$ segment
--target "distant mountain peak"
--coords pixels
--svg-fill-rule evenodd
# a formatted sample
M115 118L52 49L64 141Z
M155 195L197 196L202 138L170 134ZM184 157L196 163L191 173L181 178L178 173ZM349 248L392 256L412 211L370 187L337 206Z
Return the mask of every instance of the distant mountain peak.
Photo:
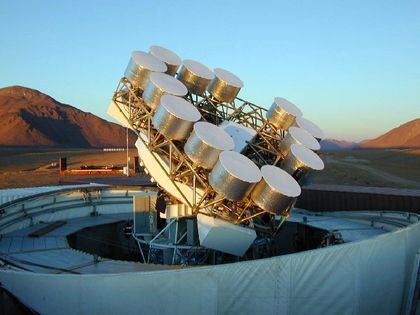
M326 151L331 151L348 150L352 149L356 147L357 147L357 143L344 140L328 139L324 139L320 142L321 146L321 150Z
M51 97L37 90L19 86L12 86L0 89L0 118L2 122L0 126L0 145L17 146L41 146L90 147L119 146L125 146L126 132L123 127L100 118L92 114L84 112L72 106L60 103ZM134 144L135 136L130 134L130 144Z
M25 87L17 85L13 86L11 86L3 88L0 88L0 96L7 96L15 98L23 98L27 99L40 98L52 99L51 100L55 101L53 98L35 89Z
M382 148L386 149L397 148L420 148L420 118L416 118L397 127L374 139L366 141L360 144L360 148Z

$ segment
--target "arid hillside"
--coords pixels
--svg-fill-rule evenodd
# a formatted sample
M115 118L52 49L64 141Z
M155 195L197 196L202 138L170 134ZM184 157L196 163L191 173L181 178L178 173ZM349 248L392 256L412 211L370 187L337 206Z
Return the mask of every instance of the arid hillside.
M126 143L126 132L125 128L100 118L90 113L84 112L72 106L63 104L49 96L36 90L18 86L13 86L0 89L0 145L7 146L32 146L89 147L124 147ZM130 132L130 145L134 144L136 136Z
M363 142L358 146L361 148L370 148L374 149L379 148L383 149L400 148L420 148L420 118L417 118L389 131L378 138Z

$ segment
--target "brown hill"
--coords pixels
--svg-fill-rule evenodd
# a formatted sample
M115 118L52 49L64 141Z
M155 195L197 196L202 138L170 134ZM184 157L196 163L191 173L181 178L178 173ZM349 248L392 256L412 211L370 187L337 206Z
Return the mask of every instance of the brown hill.
M63 104L50 97L36 90L18 86L0 88L0 145L15 146L51 146L74 147L124 147L126 142L126 133L125 128L100 118L90 113L84 112L72 106ZM136 135L130 133L130 145L134 144Z
M420 148L420 118L417 118L389 131L383 135L375 139L366 141L359 145L360 148Z

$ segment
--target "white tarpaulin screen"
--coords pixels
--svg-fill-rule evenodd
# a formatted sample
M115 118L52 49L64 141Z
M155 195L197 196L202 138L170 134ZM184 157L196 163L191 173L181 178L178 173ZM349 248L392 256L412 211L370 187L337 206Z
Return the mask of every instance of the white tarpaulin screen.
M80 185L73 185L51 186L46 186L26 188L0 189L0 206L6 203L13 201L17 199L31 196L35 195L49 192L60 191L68 189L73 189L95 187L107 186L108 185L96 184L84 184Z
M125 314L313 314L399 314L403 309L416 251L420 246L420 223L398 231L362 241L262 260L215 266L166 271L95 275L47 275L22 272L0 271L0 280L3 286L17 296L25 303L43 314Z

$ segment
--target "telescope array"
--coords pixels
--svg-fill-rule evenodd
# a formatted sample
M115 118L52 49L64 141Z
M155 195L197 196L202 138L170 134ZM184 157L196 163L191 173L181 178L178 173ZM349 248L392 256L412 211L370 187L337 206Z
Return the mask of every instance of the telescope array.
M120 80L108 112L122 124L132 129L138 136L137 146L142 167L165 193L168 205L165 214L166 219L186 217L209 217L252 230L276 231L288 216L301 190L300 186L310 171L323 169L324 164L316 153L320 148L319 142L323 136L322 131L312 122L302 117L302 112L292 102L280 97L276 97L269 110L237 97L244 84L236 75L218 67L213 71L195 60L184 60L168 49L152 45L148 53L139 51L133 52L124 75Z

